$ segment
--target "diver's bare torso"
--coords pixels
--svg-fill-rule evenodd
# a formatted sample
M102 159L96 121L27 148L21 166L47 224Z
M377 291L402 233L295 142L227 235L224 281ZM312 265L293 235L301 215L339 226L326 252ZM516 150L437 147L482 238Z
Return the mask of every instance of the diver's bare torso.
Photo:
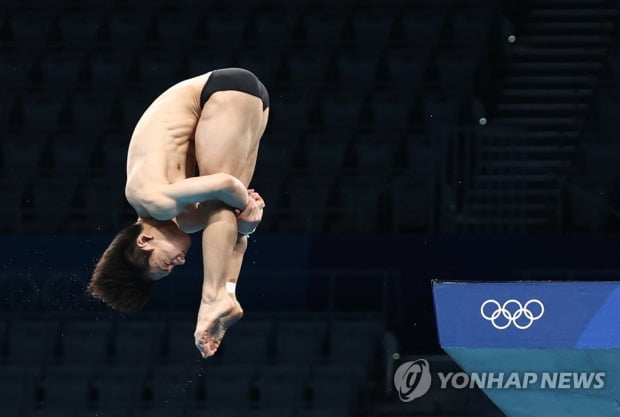
M158 198L157 194L160 187L194 176L196 164L194 146L194 133L201 113L200 98L201 92L211 73L209 72L174 85L159 96L147 109L138 122L131 137L127 159L127 181L125 191L126 198L140 217L152 217L153 215L148 208L153 199Z

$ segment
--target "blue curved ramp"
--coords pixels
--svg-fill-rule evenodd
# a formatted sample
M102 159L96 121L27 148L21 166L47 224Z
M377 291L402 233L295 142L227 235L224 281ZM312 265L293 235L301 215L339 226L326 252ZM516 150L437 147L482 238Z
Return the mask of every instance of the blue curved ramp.
M605 417L620 416L620 282L511 282L507 283L435 282L433 288L439 338L442 348L477 382L477 386L509 417L581 417L588 416Z

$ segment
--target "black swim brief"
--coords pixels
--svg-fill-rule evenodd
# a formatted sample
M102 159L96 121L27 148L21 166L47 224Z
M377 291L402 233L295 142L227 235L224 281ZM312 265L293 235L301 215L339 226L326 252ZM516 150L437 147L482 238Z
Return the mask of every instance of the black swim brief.
M269 95L263 83L250 71L240 68L225 68L212 71L201 93L200 105L203 106L213 93L221 91L240 91L257 97L261 99L263 103L263 110L269 107Z

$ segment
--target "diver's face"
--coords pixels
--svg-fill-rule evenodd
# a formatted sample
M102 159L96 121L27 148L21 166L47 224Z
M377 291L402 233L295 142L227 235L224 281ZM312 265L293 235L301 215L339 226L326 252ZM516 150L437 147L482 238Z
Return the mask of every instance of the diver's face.
M143 231L139 236L137 242L138 246L142 249L152 251L151 255L149 259L149 269L147 275L151 280L158 280L169 275L172 270L177 266L183 265L186 260L186 255L191 243L190 236L180 230L176 224L171 222L158 222L153 225L143 227Z

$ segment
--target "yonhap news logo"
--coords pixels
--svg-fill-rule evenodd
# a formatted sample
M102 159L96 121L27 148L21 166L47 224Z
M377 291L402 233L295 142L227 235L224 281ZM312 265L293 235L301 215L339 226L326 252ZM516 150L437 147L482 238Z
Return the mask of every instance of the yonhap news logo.
M515 389L520 390L600 390L606 388L606 372L569 371L565 372L554 371L532 372L498 372L488 371L467 373L463 372L438 372L433 375L429 362L423 358L406 362L398 367L394 375L394 384L401 402L410 402L424 396L432 387L443 390L448 389L460 390L465 389L505 390Z
M421 397L429 391L432 378L428 361L422 359L403 363L396 371L394 377L394 383L401 401L406 402L410 402L417 398Z

